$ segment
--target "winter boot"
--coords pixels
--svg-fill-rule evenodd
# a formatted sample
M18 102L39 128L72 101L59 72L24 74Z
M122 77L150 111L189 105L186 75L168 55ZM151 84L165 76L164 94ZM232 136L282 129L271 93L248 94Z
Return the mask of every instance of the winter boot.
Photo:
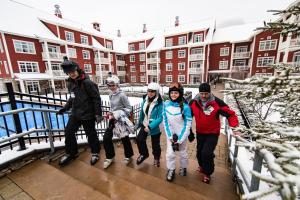
M149 157L148 156L140 155L137 159L136 164L139 165L145 160Z
M126 158L126 156L123 160L123 163L126 165L130 164L132 162L132 158L130 157L131 158Z
M104 163L103 164L103 168L105 169L109 167L114 161L114 158L110 159L105 159Z
M160 167L160 160L158 159L154 159L153 165L157 167Z
M90 161L91 166L92 165L96 164L96 163L99 159L99 154L92 154Z
M166 180L170 182L172 182L175 177L175 170L168 169L168 171L166 175Z
M68 164L70 162L78 157L78 155L72 156L68 154L66 154L60 159L59 164L60 166L64 166Z
M209 184L210 180L210 176L205 174L204 175L202 181L203 182L207 184Z
M180 176L186 176L187 174L187 169L185 168L180 168L179 173Z
M200 165L196 171L200 173L204 173L204 172L201 166Z

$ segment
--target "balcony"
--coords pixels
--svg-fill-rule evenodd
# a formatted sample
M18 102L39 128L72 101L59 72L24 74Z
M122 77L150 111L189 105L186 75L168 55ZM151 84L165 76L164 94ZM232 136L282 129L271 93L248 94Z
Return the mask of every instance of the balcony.
M117 71L117 75L120 76L125 76L126 75L126 71Z
M300 62L289 62L285 64L292 66L293 67L300 67Z
M62 71L64 70L52 70L53 77L57 77L68 76ZM51 75L50 71L48 70L46 70L46 73L50 75Z
M116 65L119 66L125 66L125 61L121 60L116 60Z
M250 69L251 68L247 65L243 65L239 66L235 65L237 66L232 66L232 69L235 71L246 71Z
M148 64L155 63L160 63L160 58L147 58L147 62Z
M300 47L300 38L294 38L296 39L291 39L290 44L290 48L296 48Z
M147 75L155 75L156 76L159 72L160 74L160 71L154 70L147 70Z
M108 71L107 70L103 70L102 72L102 76L107 76L108 75ZM96 76L101 76L101 72L100 71L96 71Z
M109 61L109 59L107 58L101 58L101 61L100 59L101 64L110 64ZM99 64L99 58L94 58L94 60L95 64Z
M67 55L65 53L61 53L49 52L49 57L51 61L63 61L63 57ZM43 61L47 61L47 56L46 52L42 52L42 57Z
M233 59L239 59L250 58L251 54L251 52L236 52L234 53L233 54Z
M202 72L202 68L189 68L189 74L200 74Z
M189 56L189 60L192 61L200 60L204 60L204 54L192 54Z

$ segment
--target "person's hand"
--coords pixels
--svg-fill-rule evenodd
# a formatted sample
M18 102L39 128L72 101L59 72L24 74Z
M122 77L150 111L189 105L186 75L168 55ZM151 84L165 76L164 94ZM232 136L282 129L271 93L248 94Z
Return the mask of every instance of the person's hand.
M148 133L150 132L150 129L147 127L146 128L145 126L144 131Z
M58 115L62 115L66 110L65 108L62 108L59 110L58 111L56 114Z
M242 135L241 132L236 130L237 131L233 131L233 135L236 136L241 136Z
M104 117L99 115L96 115L95 118L96 123L101 123L104 119Z
M136 132L139 128L139 125L137 123L134 127L134 129Z
M192 131L191 129L190 132L190 133L188 137L189 142L193 142L195 138L195 136L193 132Z

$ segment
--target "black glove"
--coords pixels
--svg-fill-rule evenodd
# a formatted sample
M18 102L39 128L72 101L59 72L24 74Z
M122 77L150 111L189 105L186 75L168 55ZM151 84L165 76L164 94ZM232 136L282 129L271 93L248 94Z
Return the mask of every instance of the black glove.
M62 108L59 110L58 111L56 114L58 115L62 115L66 110L65 108Z
M104 117L99 115L96 115L95 118L96 123L101 123L104 119Z
M190 131L190 135L189 133L188 140L191 142L193 142L195 138L195 136L193 132L192 131L191 129Z
M179 151L179 144L177 143L178 139L178 138L177 134L173 134L172 140L173 138L172 147L173 151L176 152L174 151Z

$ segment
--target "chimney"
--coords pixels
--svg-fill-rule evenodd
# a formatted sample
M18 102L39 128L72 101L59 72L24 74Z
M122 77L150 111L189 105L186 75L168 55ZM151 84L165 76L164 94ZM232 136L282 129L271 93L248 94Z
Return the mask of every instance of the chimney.
M179 16L176 16L175 19L175 26L179 26Z
M147 29L146 24L143 24L143 33L147 32Z
M117 34L118 37L121 37L121 33L120 29L118 29Z
M62 18L62 14L60 8L60 6L56 4L55 6L54 4L55 10L55 16L56 16L60 18Z
M94 29L97 29L95 30L100 31L100 23L96 22L93 22L92 24Z

